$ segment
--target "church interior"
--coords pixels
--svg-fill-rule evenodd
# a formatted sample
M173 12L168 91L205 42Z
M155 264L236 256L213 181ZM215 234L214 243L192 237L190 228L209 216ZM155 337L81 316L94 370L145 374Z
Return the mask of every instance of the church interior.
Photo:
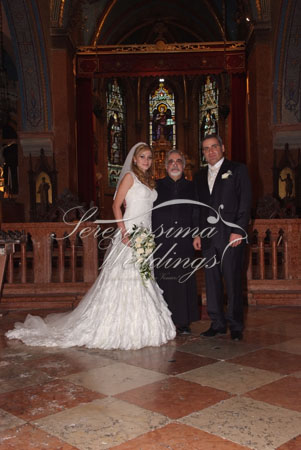
M300 90L301 2L296 0L166 0L0 0L0 349L0 449L136 449L301 450L301 99ZM179 337L160 348L150 347L134 351L29 347L16 340L8 341L4 334L29 313L43 315L53 312L73 310L95 280L105 252L105 233L112 218L112 202L118 178L129 149L139 140L148 143L153 149L155 178L165 177L165 153L178 148L186 157L185 177L190 180L206 164L201 149L202 138L211 133L219 133L225 146L227 158L247 165L252 185L252 210L244 280L245 306L245 328L243 342L231 342L228 335L205 339L199 336L208 326L203 270L196 272L201 320L192 324L192 335ZM107 221L99 227L96 221Z

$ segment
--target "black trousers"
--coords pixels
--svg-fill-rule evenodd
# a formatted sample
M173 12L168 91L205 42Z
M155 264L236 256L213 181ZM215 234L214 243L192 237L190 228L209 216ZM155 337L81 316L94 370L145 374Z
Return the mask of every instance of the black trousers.
M242 279L244 262L245 244L242 243L236 247L228 247L224 253L224 248L219 248L213 247L202 251L204 257L209 260L215 253L217 262L212 268L205 268L206 293L207 299L207 311L212 323L214 329L224 328L228 324L232 331L243 331L243 300ZM226 290L228 301L226 314L224 311L224 286Z

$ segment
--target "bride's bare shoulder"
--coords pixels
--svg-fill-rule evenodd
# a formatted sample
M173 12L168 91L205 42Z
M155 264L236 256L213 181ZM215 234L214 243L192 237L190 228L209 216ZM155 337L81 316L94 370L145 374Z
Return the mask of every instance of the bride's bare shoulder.
M122 180L122 183L130 184L132 185L135 179L135 176L133 172L127 172L124 176Z
M132 172L127 172L124 176L119 186L117 191L116 198L120 196L125 196L127 192L132 186L134 182L134 179L132 174L130 173Z

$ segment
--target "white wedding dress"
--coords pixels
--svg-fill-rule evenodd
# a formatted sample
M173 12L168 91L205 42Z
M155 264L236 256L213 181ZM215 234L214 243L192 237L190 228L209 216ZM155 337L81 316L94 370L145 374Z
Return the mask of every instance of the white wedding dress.
M16 323L14 329L5 334L10 339L18 339L31 346L63 347L84 346L90 348L113 349L137 349L148 346L159 346L174 338L176 334L176 330L171 318L171 314L163 297L162 292L155 281L149 279L144 286L139 272L133 261L132 249L121 242L120 232L114 238L112 246L99 275L95 282L75 310L66 313L50 314L44 319L38 316L28 315L24 323ZM126 209L123 219L127 230L131 230L134 224L151 228L151 210L153 203L157 196L157 192L150 189L138 180L136 176L132 174L134 181L126 196Z

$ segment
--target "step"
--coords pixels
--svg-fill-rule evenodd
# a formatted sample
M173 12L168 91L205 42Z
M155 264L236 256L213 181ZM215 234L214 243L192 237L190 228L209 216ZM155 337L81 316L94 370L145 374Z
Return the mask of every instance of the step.
M74 309L79 302L82 296L71 295L51 296L43 295L45 296L16 296L2 297L0 301L0 311L4 311L22 309L30 310L31 309Z
M301 291L287 291L275 292L268 291L270 292L249 292L248 297L248 303L251 305L275 305L280 306L278 305L289 306L301 306Z

